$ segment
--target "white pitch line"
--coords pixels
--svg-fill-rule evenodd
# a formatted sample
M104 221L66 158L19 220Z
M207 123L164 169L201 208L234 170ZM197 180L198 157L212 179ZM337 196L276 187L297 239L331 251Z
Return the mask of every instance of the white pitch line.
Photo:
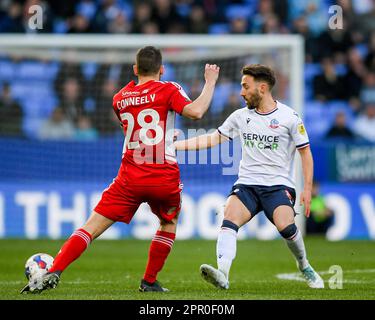
M24 284L28 281L27 280L23 281L14 281L8 280L10 281L5 280L4 281L0 281L0 285L15 285Z
M77 285L84 284L114 284L119 282L113 281L105 281L107 280L99 281L89 281L75 280L73 281L64 281L64 283L69 284L79 284ZM16 285L23 284L27 283L27 280L23 281L11 281L2 280L4 281L0 281L0 285Z
M305 280L299 271L295 273L284 273L278 274L275 276L279 279L284 280L301 281L305 281ZM343 270L343 273L353 273L357 274L368 273L375 273L375 269L356 269L352 270ZM347 280L343 280L344 283L367 284L370 283L375 283L375 280L365 280L349 279ZM317 273L321 275L333 274L331 273L333 272L326 271L318 271ZM328 282L327 280L324 282Z
M300 281L304 282L305 280L299 271L294 273L284 273L276 274L277 279L285 280ZM71 281L64 281L64 283L69 284L77 285L88 284L112 284L119 283L116 281L105 280L95 281L90 281L78 279ZM352 270L344 270L343 272L344 274L349 273L356 274L371 273L375 273L375 269L354 269ZM343 280L344 283L349 283L364 284L375 283L375 280L364 280L352 279ZM17 280L0 280L0 285L19 285L24 284L26 280L25 281ZM318 271L319 275L324 275L333 274L328 271ZM189 283L192 281L181 281ZM259 280L258 282L267 282ZM125 278L129 278L127 275ZM324 282L328 282L327 280Z

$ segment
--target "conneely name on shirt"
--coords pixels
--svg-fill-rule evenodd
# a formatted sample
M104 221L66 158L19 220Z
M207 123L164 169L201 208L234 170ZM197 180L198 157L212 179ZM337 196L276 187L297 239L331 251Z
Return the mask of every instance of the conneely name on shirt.
M152 94L148 95L135 97L130 97L122 99L116 102L116 107L119 109L117 110L121 110L129 106L137 106L147 104L154 102L156 98L156 94Z

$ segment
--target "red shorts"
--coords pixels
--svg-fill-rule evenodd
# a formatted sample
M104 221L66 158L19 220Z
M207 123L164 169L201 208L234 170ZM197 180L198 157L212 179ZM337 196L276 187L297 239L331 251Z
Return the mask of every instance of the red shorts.
M120 179L116 178L110 186L104 190L102 197L94 211L104 216L113 221L121 221L126 223L130 222L141 203L146 202L148 203L153 213L161 219L165 221L171 221L179 212L181 208L181 185L179 182L175 184L161 185L156 186L152 185L134 185L130 183L121 181Z

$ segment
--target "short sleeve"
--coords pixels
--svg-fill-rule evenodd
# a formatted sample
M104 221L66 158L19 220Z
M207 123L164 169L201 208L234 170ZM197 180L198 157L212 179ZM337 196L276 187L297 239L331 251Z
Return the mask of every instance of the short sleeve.
M219 133L227 138L231 140L238 136L239 134L239 128L237 118L237 114L239 114L235 111L230 115L218 129Z
M295 143L297 149L300 149L305 147L309 145L309 138L306 130L302 120L297 114L298 113L294 113L292 122L291 123L290 127L290 131L292 138Z
M175 111L180 114L182 114L182 112L185 106L191 103L191 100L186 93L182 87L178 84L174 82L169 82L172 84L171 88L172 91L169 100L169 108Z

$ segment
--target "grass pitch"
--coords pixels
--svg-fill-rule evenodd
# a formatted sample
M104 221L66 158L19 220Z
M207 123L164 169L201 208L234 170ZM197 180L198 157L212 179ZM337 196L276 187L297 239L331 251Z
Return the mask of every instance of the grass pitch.
M172 300L229 300L233 299L244 300L293 300L316 299L320 300L341 299L375 299L375 242L367 241L354 241L328 242L322 238L305 238L309 260L313 266L322 276L325 281L326 288L321 290L310 289L305 282L299 280L299 274L291 254L282 240L268 241L260 241L252 240L238 241L236 258L231 269L230 282L230 289L225 291L214 288L202 280L199 273L199 267L203 262L216 266L215 241L198 240L176 241L173 249L158 279L166 287L171 291L167 293L139 293L138 287L145 268L150 241L130 240L96 240L84 254L65 271L57 288L37 295L20 295L19 291L27 281L24 275L24 264L28 257L39 252L45 252L54 256L64 241L40 240L0 240L0 300L66 300L100 300L161 300L165 299ZM335 264L343 269L343 289L330 289L328 280L335 274L329 272L329 268Z

